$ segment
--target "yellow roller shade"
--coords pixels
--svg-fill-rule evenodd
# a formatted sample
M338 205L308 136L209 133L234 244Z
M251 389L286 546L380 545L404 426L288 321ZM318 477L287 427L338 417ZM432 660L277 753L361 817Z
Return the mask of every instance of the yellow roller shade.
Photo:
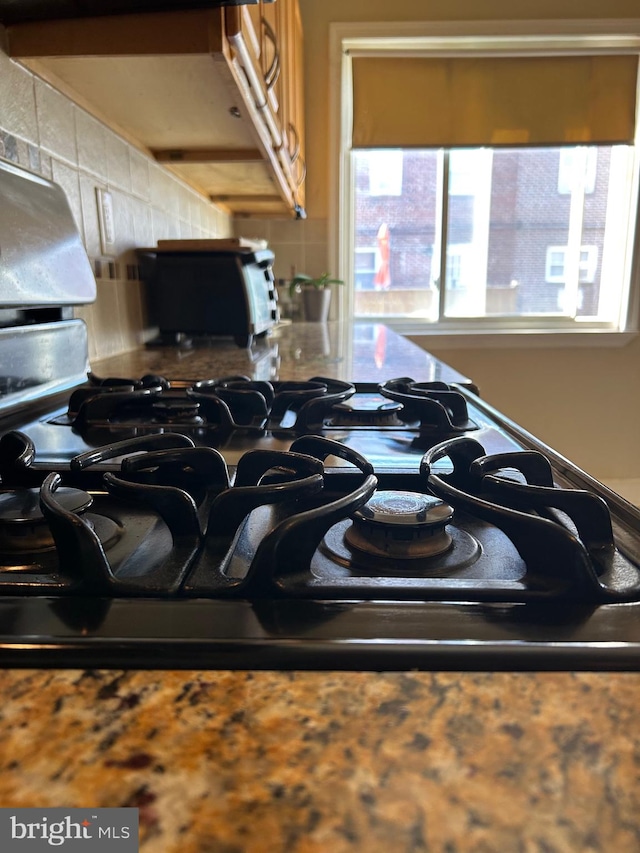
M516 145L551 146L567 144L630 144L634 140L638 59L635 55L561 56L557 57L453 58L353 56L353 148L399 147L512 146Z

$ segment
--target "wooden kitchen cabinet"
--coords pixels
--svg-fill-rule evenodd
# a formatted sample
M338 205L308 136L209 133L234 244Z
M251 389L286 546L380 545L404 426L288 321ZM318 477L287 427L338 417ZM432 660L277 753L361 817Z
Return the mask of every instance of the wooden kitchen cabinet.
M298 3L285 3L276 6L281 20L280 37L282 48L282 66L280 91L282 123L285 140L285 150L293 177L297 201L304 208L304 188L306 172L304 129L304 97L303 36L302 23Z
M265 85L269 112L275 116L279 137L274 143L284 173L288 176L296 205L304 208L304 184L306 169L304 154L303 35L299 6L297 0L279 0L269 3L259 0L258 4L241 7L227 11L227 21L234 21L238 30L246 32L245 41L254 51L253 57L255 64L259 65Z
M227 36L235 49L238 38L240 45L236 51L240 60L244 44L249 54L246 63L259 68L265 98L262 108L264 115L263 119L270 132L273 147L283 173L287 178L295 209L302 210L304 206L304 135L302 41L301 19L297 0L281 0L271 3L260 1L254 5L226 9L226 22Z
M304 215L304 135L302 55L302 31L297 0L277 0L271 3L211 9L195 9L19 23L6 28L10 54L151 154L172 171L236 215Z

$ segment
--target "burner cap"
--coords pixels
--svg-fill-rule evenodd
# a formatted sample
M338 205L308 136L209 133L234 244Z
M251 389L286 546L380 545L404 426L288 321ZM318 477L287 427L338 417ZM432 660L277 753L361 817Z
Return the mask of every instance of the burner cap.
M140 378L140 382L141 386L147 388L153 388L158 387L165 390L169 388L170 384L168 380L162 376L154 374L146 374Z
M53 547L53 539L39 505L39 489L19 489L0 493L0 548L6 551L34 551ZM78 513L86 511L94 501L91 495L81 490L62 486L56 493L56 500L68 511Z
M368 522L377 524L428 527L449 523L453 514L453 508L437 497L421 493L405 491L377 491L366 505L356 512L356 517Z
M453 508L438 498L431 495L406 491L380 491L375 493L368 503L354 514L352 526L345 532L345 538L350 546L363 553L400 559L419 559L441 554L451 546L452 539L444 528L453 518Z
M198 413L200 408L200 404L194 401L179 399L172 400L167 399L156 401L152 404L152 409L155 419L160 422L169 424L174 423L185 423L199 425L203 423L203 419Z
M384 400L377 396L358 396L358 398L338 403L331 408L330 426L387 426L398 425L402 423L398 416L404 407L399 402Z
M0 524L28 524L44 519L39 504L39 488L31 489L18 489L0 493ZM56 492L56 500L67 510L73 512L83 512L91 506L93 500L90 494L82 490L66 487L61 487Z

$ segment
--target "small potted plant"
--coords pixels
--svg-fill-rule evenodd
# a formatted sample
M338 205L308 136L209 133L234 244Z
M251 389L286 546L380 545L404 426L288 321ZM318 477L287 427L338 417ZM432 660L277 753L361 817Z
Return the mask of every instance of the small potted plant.
M331 285L341 285L345 283L341 280L332 277L326 272L315 278L305 274L296 274L289 283L289 293L292 298L298 293L302 293L303 299L304 316L306 321L327 321L331 296Z

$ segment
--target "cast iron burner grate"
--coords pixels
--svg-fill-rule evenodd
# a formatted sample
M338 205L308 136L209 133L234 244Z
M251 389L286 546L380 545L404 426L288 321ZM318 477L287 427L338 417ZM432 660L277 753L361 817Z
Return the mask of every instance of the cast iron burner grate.
M324 457L339 453L360 470L363 480L340 504L343 516L364 503L377 484L370 465L359 455L334 442L318 439L313 455L292 451L252 450L243 455L231 483L225 459L214 448L196 447L187 436L166 433L114 443L78 456L71 461L71 474L77 477L108 459L123 457L119 474L104 474L103 489L86 493L62 487L62 477L54 471L45 476L39 491L39 507L35 505L35 490L11 489L0 492L0 506L7 505L2 522L10 527L24 520L28 508L29 524L45 529L54 548L48 548L47 561L42 561L40 541L17 552L13 545L0 551L0 589L1 593L40 594L47 593L108 596L175 596L181 594L184 582L205 542L208 557L215 551L219 558L214 571L207 566L204 594L219 595L236 582L225 577L221 567L236 555L240 533L251 519L250 529L255 531L254 511L262 510L262 523L255 547L276 523L308 508L310 497L323 513L332 500L324 497ZM21 462L27 470L36 453L29 437L14 431L0 440L0 469L3 485L17 481ZM185 592L194 595L193 580Z
M605 604L640 600L639 570L615 547L608 508L601 498L588 492L554 486L549 462L540 452L524 451L486 455L483 445L468 436L453 437L427 450L409 489L380 489L371 463L342 443L314 435L298 436L288 451L252 450L242 455L232 479L222 455L211 447L197 447L188 436L166 432L108 445L75 457L66 476L75 486L106 460L122 458L118 472L103 474L101 488L87 488L88 499L69 501L63 478L57 473L42 474L38 506L56 549L34 548L16 556L9 547L0 556L0 591L4 594L48 594L117 597L276 599L512 602ZM0 472L7 502L23 471L30 473L35 450L26 436L13 431L0 439ZM348 462L347 474L328 474L325 463L333 455ZM445 474L433 464L447 456L454 470ZM33 492L28 501L33 512Z
M99 431L129 430L133 436L143 430L177 427L224 435L237 431L258 435L267 431L296 435L324 433L332 429L407 430L428 438L461 434L479 428L469 417L465 398L460 392L441 382L418 383L407 377L391 380L380 385L354 384L324 377L314 377L304 382L252 380L245 376L232 376L206 380L171 382L160 376L150 374L138 379L112 377L102 379L90 373L90 384L78 389L70 396L67 415L53 419L53 423L71 425L82 434Z
M640 596L640 572L615 546L610 513L606 503L600 496L585 490L556 488L554 484L550 463L542 453L535 451L486 455L482 444L469 437L457 437L441 443L425 453L420 469L433 493L463 512L489 523L507 534L527 566L526 582L530 590L578 601L620 602L638 600ZM445 455L452 461L453 470L450 474L433 473L430 466ZM506 474L509 469L521 475L517 480Z
M296 514L270 531L250 562L235 567L236 593L249 598L281 596L341 600L401 600L505 602L566 602L600 603L634 601L640 599L640 572L614 545L608 508L602 499L587 492L554 487L548 460L540 453L527 451L487 455L479 442L467 437L454 437L425 453L411 499L419 506L400 525L387 519L385 535L372 538L366 530L382 493L373 493L373 500L346 514L337 511L338 503ZM432 554L416 553L413 545L404 553L402 539L416 541L427 533L440 539ZM431 464L447 455L454 466L452 474L433 474ZM316 438L306 435L292 444L297 451L310 452ZM404 503L407 493L384 493L388 513L389 504ZM436 512L431 524L424 525L427 514ZM201 552L199 570L209 563ZM451 539L443 548L443 536Z

